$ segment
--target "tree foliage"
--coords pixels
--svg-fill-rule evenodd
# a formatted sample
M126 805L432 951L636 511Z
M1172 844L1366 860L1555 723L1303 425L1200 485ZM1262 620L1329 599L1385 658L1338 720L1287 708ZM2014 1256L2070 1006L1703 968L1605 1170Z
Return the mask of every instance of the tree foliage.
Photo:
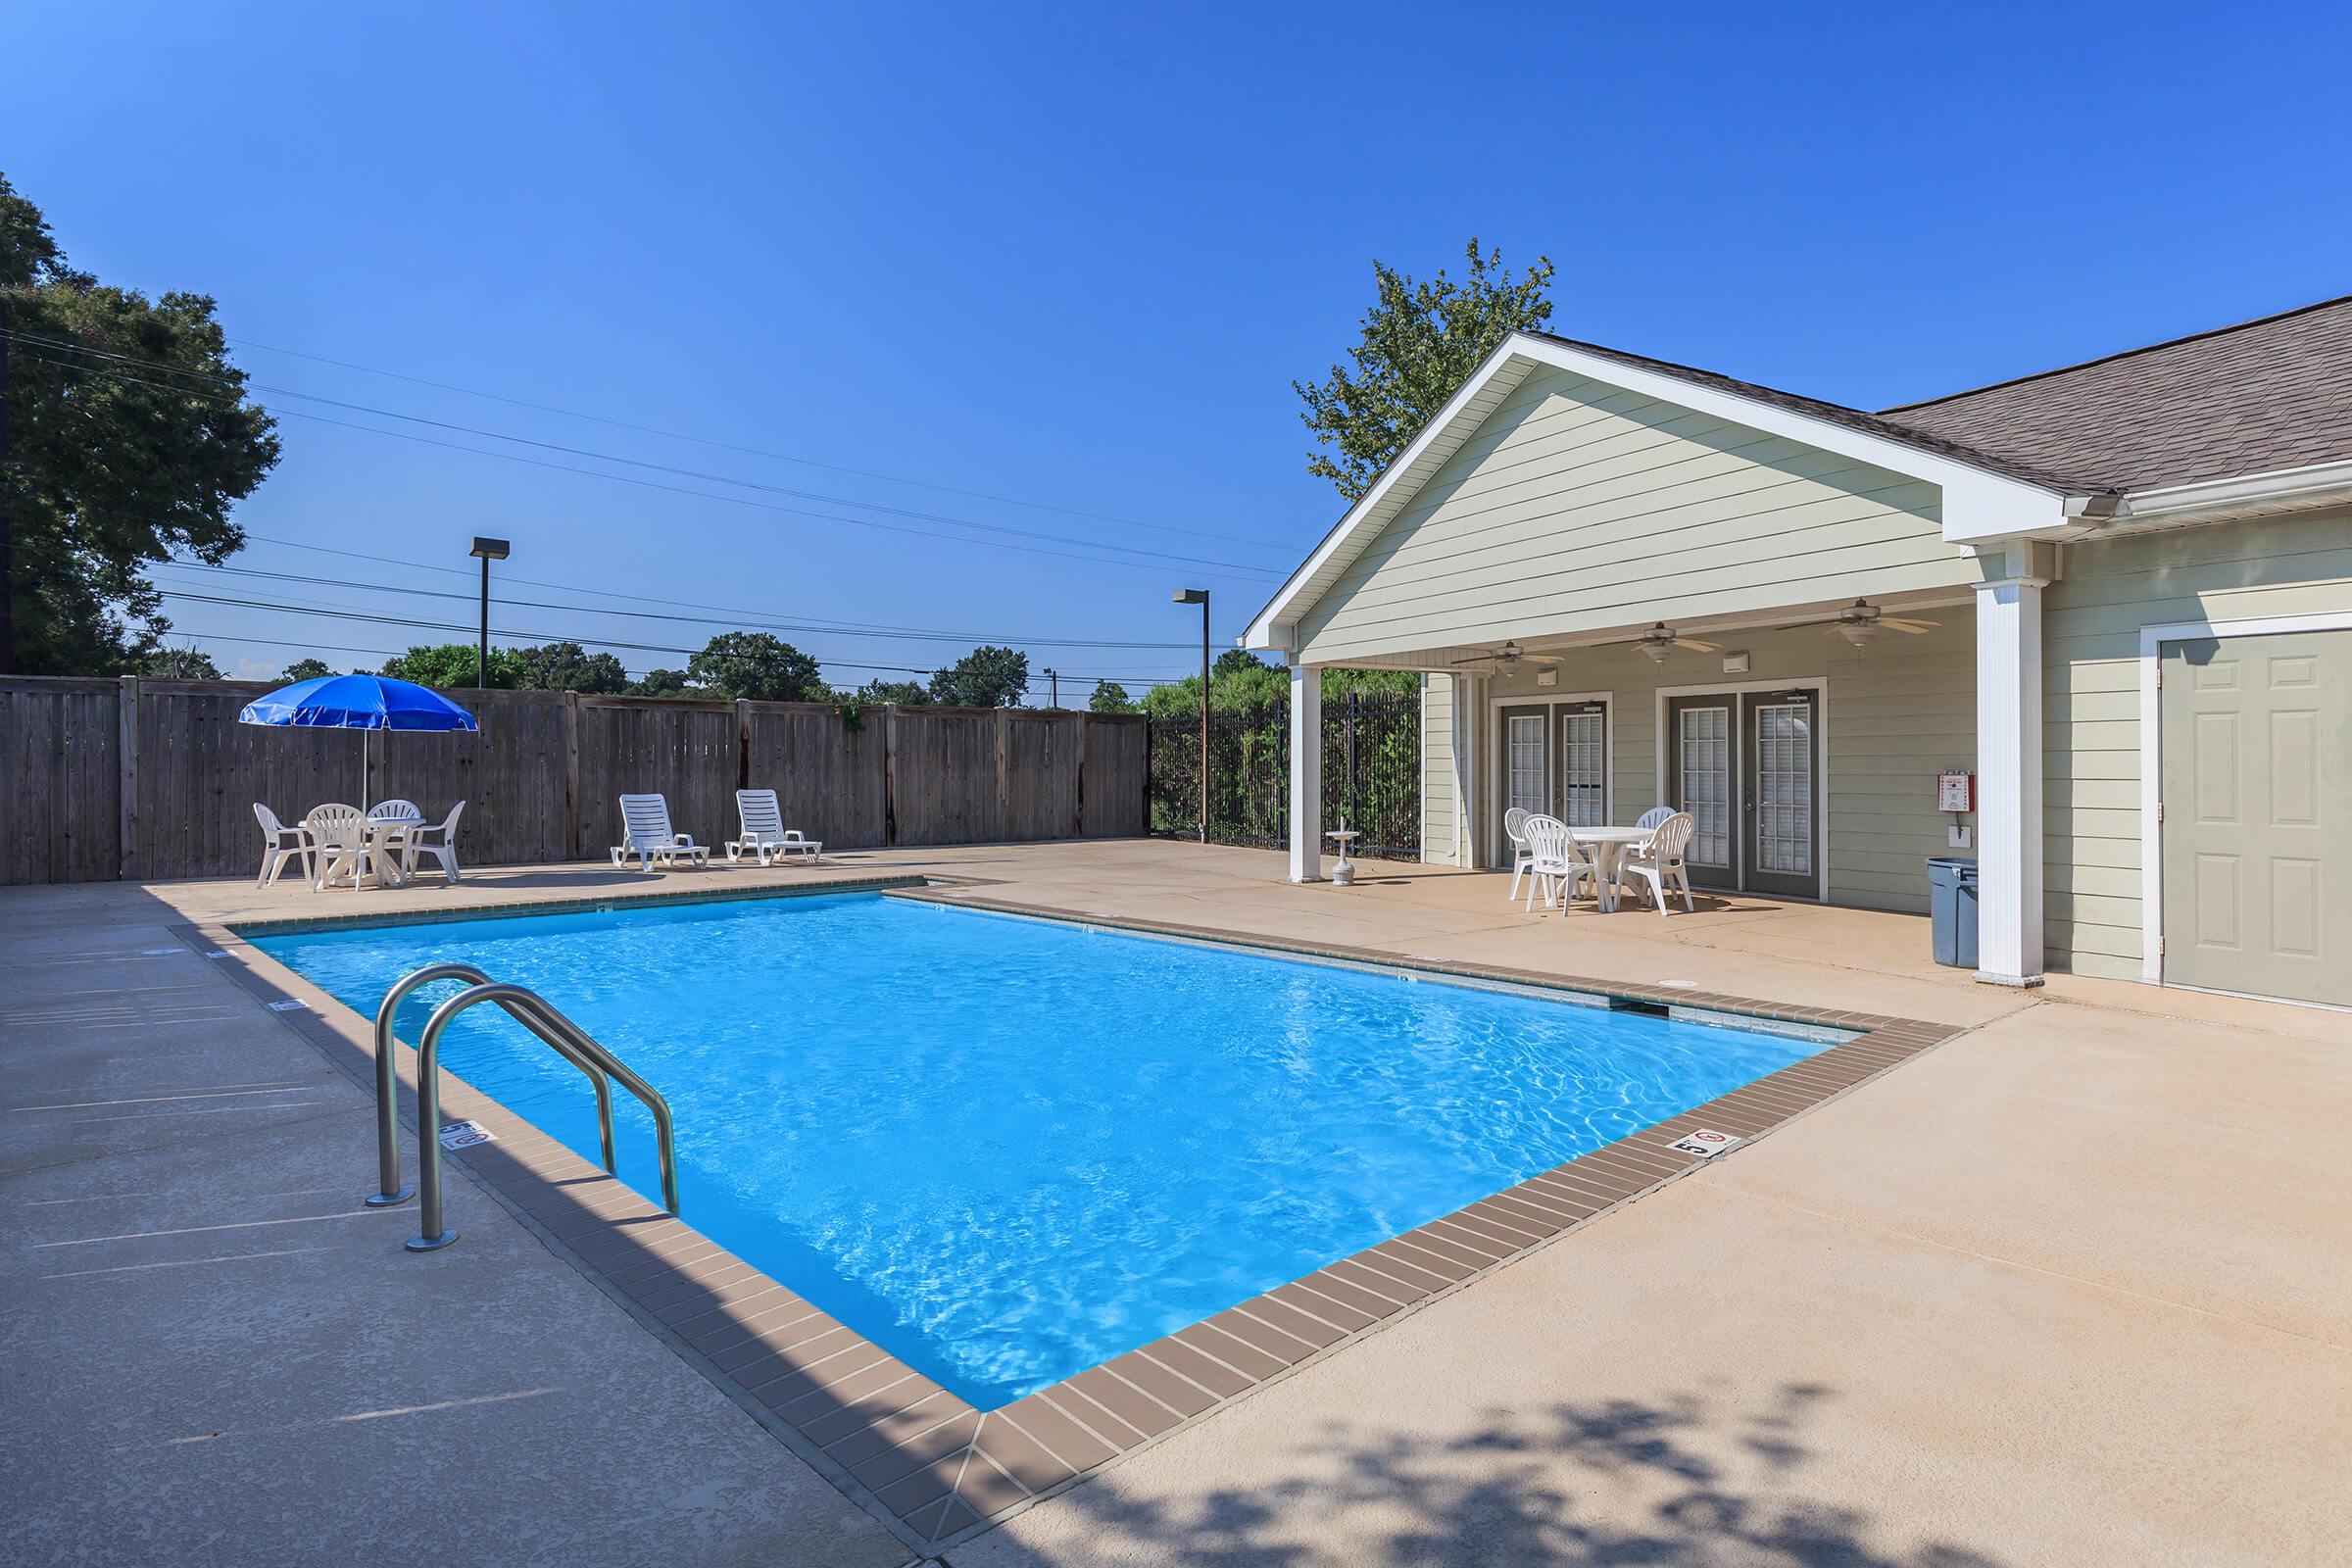
M10 333L7 410L12 460L0 476L0 498L15 527L9 590L15 668L31 673L122 673L139 670L171 625L144 568L178 555L217 565L243 544L230 510L261 483L280 455L271 418L242 400L245 376L229 360L211 297L173 290L154 300L71 268L38 209L0 175L0 328Z
M337 673L328 663L315 657L307 657L288 664L281 672L280 679L285 682L292 683L323 677Z
M1140 707L1121 684L1105 678L1098 680L1089 702L1089 710L1100 713L1129 713L1140 711Z
M380 672L387 676L440 688L472 688L476 681L477 646L466 642L415 647L387 662ZM521 684L522 661L519 652L514 649L494 646L489 651L486 675L488 688L513 689Z
M142 658L139 673L153 678L188 680L220 680L224 673L208 655L191 645L183 647L161 646L148 651Z
M983 645L950 667L932 674L929 694L934 703L944 706L978 708L1013 707L1019 705L1028 683L1028 662L1026 654L1001 646Z
M629 688L630 694L648 696L691 696L685 672L673 669L655 668Z
M690 684L710 690L722 698L767 701L829 701L833 695L814 659L766 632L731 632L712 637L704 650L691 657L686 674Z
M845 696L845 701L862 706L893 704L904 706L925 706L931 701L928 689L920 682L912 680L886 680L878 677L868 681L855 692Z
M517 650L520 661L518 684L523 690L569 691L599 695L627 692L631 682L619 658L606 652L590 654L576 642L561 641Z
M1352 504L1510 331L1542 327L1552 308L1544 293L1555 269L1545 256L1516 279L1504 270L1499 248L1486 251L1474 237L1467 245L1468 274L1457 283L1443 270L1422 282L1375 260L1376 301L1361 319L1361 340L1350 352L1353 368L1334 364L1327 381L1292 384L1303 402L1302 421L1325 449L1308 455L1309 472L1329 480Z

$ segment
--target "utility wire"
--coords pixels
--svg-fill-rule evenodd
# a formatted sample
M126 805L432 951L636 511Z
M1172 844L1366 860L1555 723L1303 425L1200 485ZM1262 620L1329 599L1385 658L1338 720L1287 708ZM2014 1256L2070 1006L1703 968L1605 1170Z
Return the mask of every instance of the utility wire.
M389 661L400 656L397 650L316 643L304 640L257 638L189 630L173 627L171 634L194 642L221 643L244 646L262 646L298 649L315 654L328 652L361 654ZM1030 678L1025 685L1024 690L1044 689L1050 684L1044 676ZM1150 684L1179 684L1175 681L1156 681ZM1063 671L1065 678L1073 678Z
M834 522L985 548L1012 551L1136 570L1151 570L1164 577L1169 568L1156 564L945 533L867 518L851 517L763 502L743 496L724 495L557 463L514 453L502 453L409 432L389 430L303 411L276 409L268 412L406 441L648 489L811 519ZM72 368L175 393L185 389L141 380L122 372L77 366ZM1196 575L1232 578L1238 575L1270 578L1278 574L1242 568L1237 572L1204 566Z
M1265 548L1265 541L1245 536L1191 528L984 492L850 466L582 412L242 338L228 338L230 343L386 378L636 432L829 471L1064 515Z
M249 383L138 357L7 328L10 338L35 348L34 357L50 364L183 395L207 395L244 401L247 384L276 396L291 397L349 412L625 466L707 483L715 483L801 500L808 500L1018 538L1117 552L1174 565L1219 567L1251 575L1280 576L1278 572L1241 563L1209 561L1103 541L1010 527L946 514L926 513L608 453L388 410L257 382ZM121 371L39 355L41 346L215 383L225 390L199 389L149 380ZM396 437L401 433L255 403L272 414L290 415ZM517 456L444 442L428 442L481 455L514 459ZM553 464L538 465L609 478L623 477ZM889 526L864 519L832 517L827 519L878 527ZM955 535L928 535L953 539Z
M166 586L157 591L167 599L420 629L474 633L478 626L463 622L443 622L362 611L197 593ZM489 634L528 644L569 641L599 648L692 657L704 650L573 634L569 635L493 627ZM921 675L936 673L936 666L904 666L818 658L815 662L823 666ZM1064 671L1069 678L1109 679L1123 683L1158 684L1167 683L1162 677Z
M807 634L953 643L992 643L1014 646L1190 651L1191 644L1176 642L1108 641L906 629L865 629L837 625L752 618L745 615L683 614L494 596L490 603L506 606ZM477 594L394 584L355 583L345 579L174 560L169 565L185 570L198 570L263 579L477 603Z

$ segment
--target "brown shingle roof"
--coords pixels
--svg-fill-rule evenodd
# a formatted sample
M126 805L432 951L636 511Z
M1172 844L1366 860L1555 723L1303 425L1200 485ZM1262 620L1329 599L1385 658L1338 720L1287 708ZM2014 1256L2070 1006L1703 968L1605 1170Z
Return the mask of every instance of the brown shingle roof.
M2036 483L2076 493L2132 491L2352 459L2352 295L2300 309L1997 384L1873 414L1575 340L1554 339L1568 346L1854 427Z

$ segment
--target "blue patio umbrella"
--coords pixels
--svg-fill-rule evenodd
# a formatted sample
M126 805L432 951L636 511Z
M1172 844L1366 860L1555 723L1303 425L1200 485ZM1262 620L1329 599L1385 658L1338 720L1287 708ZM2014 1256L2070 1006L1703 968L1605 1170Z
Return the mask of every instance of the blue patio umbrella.
M321 676L293 684L249 703L239 713L240 722L278 726L350 728L363 731L363 778L365 782L368 730L474 731L479 728L473 715L434 690L409 681L369 673Z

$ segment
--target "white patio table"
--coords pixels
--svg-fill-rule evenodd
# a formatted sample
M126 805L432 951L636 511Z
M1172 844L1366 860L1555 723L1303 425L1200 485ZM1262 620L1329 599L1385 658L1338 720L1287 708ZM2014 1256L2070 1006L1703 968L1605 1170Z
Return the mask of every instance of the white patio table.
M1617 879L1623 857L1628 847L1646 843L1653 835L1654 829L1626 826L1585 826L1569 828L1570 834L1578 843L1592 848L1597 873L1595 895L1597 907L1603 912L1614 912L1618 906L1619 884Z

